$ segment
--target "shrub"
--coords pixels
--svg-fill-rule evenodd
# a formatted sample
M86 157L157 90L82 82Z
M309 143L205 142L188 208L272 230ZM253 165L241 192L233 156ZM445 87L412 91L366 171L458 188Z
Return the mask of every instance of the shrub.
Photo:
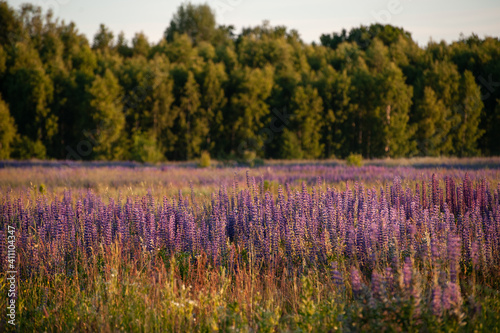
M21 159L29 159L31 158L42 159L46 158L46 148L40 140L34 141L25 136L17 138L14 142L14 150L13 157Z
M135 133L132 138L132 145L130 153L132 160L137 161L143 163L149 162L150 163L154 163L162 161L165 159L162 153L157 144L155 137L146 133Z
M363 165L363 158L361 154L354 154L352 153L347 157L346 162L348 166L355 166L359 167Z
M246 150L243 154L242 158L239 162L250 167L259 166L265 165L263 159L259 158L256 153L255 151L250 151Z
M282 158L287 159L300 159L304 158L304 153L301 147L301 143L299 139L296 134L290 131L285 130L283 134Z
M211 163L211 160L210 155L208 151L203 151L201 154L201 155L198 166L202 168L205 168L210 167Z

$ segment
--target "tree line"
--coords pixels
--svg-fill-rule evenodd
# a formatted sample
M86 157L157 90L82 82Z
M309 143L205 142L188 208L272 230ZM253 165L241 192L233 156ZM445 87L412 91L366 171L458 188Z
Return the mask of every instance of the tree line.
M298 32L282 26L272 27L269 22L235 33L234 27L218 25L212 9L207 5L183 4L174 14L160 42L152 44L143 33L137 33L129 43L122 32L117 36L104 25L100 26L91 44L73 23L62 22L35 6L27 4L16 10L0 0L0 158L35 158L157 161L195 159L204 151L217 158L237 158L251 151L261 158L310 159L338 157L343 158L354 152L366 157L443 156L499 155L500 151L500 45L498 38L471 36L452 43L430 41L425 47L420 47L404 29L388 25L375 24L337 33L321 35L320 45L303 43Z

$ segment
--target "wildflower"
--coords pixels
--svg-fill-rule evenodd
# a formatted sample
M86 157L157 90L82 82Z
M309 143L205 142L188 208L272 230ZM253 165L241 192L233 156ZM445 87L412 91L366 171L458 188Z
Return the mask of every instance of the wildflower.
M353 267L351 270L351 280L352 290L355 297L358 297L360 294L362 290L362 286L361 279L359 272L357 268Z

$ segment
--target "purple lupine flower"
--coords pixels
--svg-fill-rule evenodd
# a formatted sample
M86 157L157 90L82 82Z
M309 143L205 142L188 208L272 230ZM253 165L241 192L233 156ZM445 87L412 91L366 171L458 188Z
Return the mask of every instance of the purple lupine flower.
M436 284L432 290L432 298L431 302L432 312L435 316L441 316L443 307L442 304L442 292L441 288L437 282Z
M392 188L389 182L394 175L383 176L386 184L379 195L375 189L364 189L362 182L354 184L354 192L349 188L344 191L328 188L324 191L318 184L309 195L307 185L300 190L300 181L311 184L315 178L307 175L300 177L295 175L277 177L287 183L287 198L280 187L276 203L272 193L258 193L250 184L248 189L233 192L230 199L223 183L211 202L195 211L192 202L181 196L172 200L172 205L165 199L162 205L156 207L150 193L142 198L127 198L125 204L103 203L104 198L89 191L73 202L70 194L65 192L63 198L38 197L34 203L7 198L0 199L0 217L4 223L8 218L20 225L23 255L35 253L29 245L40 245L36 260L23 258L30 270L43 263L60 265L63 254L77 250L90 251L100 240L109 243L109 229L113 239L129 233L136 243L142 236L146 250L157 244L168 247L170 253L177 251L197 252L201 249L214 249L220 260L237 261L241 259L234 249L238 246L273 263L286 261L295 264L297 260L308 260L319 267L326 262L327 255L340 256L343 249L355 260L351 265L359 265L363 270L386 269L383 277L373 274L371 286L374 292L392 290L393 278L389 267L377 267L378 262L390 262L408 254L425 265L430 264L446 272L431 294L432 311L436 313L447 302L453 310L461 301L458 279L460 263L472 261L475 268L494 269L498 261L497 257L500 241L500 228L499 189L490 190L484 180L472 183L468 177L457 187L450 176L445 178L445 188L440 188L438 177L414 191L402 187L399 180L395 178ZM420 289L415 282L411 264L405 262L403 268L396 262L391 267L401 269L404 285L410 285L412 295L416 300ZM353 173L339 175L337 170L325 176L325 181L353 179ZM343 276L335 268L331 273L331 278L340 282ZM430 242L416 244L421 235ZM294 192L289 186L298 186L299 190ZM428 251L432 252L432 258L425 258ZM229 235L229 248L224 249ZM448 287L442 283L448 279ZM232 238L230 228L234 228Z
M346 233L346 251L346 256L351 259L353 259L356 253L355 242L355 235L354 228L353 226L349 226Z
M249 170L246 170L246 178L247 188L250 188L251 185L249 173Z
M76 205L75 211L76 217L76 219L80 221L83 219L83 204L81 200L77 200Z
M435 206L439 204L438 184L436 177L436 176L433 172L431 179L431 189L432 201L432 205Z
M466 172L464 177L463 184L463 192L464 206L468 209L470 206L470 201L471 197L470 196L469 177L468 172Z
M93 229L94 227L91 219L90 216L86 214L84 218L85 220L85 230L84 239L86 251L86 252L89 257L92 253L92 249L94 238L94 234Z
M379 297L382 295L382 291L383 277L378 272L374 271L373 270L371 281L372 292L374 296L378 298Z
M443 293L442 299L442 303L444 310L458 309L462 304L462 299L461 295L460 288L456 283L450 282L449 282L446 287Z
M342 275L339 271L337 262L333 262L331 266L332 276L333 283L338 287L340 287L344 285L344 283Z
M108 247L109 246L112 244L112 217L111 212L107 211L109 212L104 212L104 214L105 218L103 222L104 224L104 231L103 229L105 243Z
M422 180L422 208L424 209L428 208L427 199L426 189L425 182L426 181Z
M473 240L471 251L472 261L475 268L478 269L480 266L482 259L479 241L475 240L474 242Z
M12 223L13 219L14 216L10 197L10 193L8 191L6 198L6 206L7 206L5 211L6 217L6 221L10 224Z
M394 291L394 275L391 267L386 267L385 272L386 290L391 293Z
M448 253L448 258L450 262L450 279L453 284L457 281L457 272L459 263L460 251L460 243L458 237L455 236L449 233L448 238L448 247L447 245Z
M408 257L406 257L403 269L403 279L404 285L406 289L410 289L412 284L412 270L413 270L412 266L412 262L410 258Z
M353 267L351 269L351 283L353 294L357 298L360 294L362 290L362 284L360 274L357 268Z
M7 254L6 247L6 242L7 238L5 236L4 230L0 230L0 270L5 271L4 268L6 261Z
M148 251L152 251L156 246L156 237L157 239L156 230L156 224L155 217L153 213L148 214L147 225L147 230L148 228L147 237L147 249Z

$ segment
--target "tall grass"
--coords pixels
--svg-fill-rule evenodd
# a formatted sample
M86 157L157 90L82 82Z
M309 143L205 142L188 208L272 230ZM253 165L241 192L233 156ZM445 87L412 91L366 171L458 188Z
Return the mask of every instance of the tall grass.
M475 172L445 171L419 179L409 170L405 181L397 176L389 183L367 186L362 182L336 187L320 178L297 187L292 170L287 183L281 183L279 176L270 179L277 187L271 191L265 181L247 173L230 179L207 197L195 196L197 187L159 199L150 192L144 195L104 195L81 189L65 190L62 195L53 192L52 184L47 181L47 195L30 188L3 191L0 200L0 241L4 244L8 224L16 227L19 278L18 317L20 331L101 331L105 332L224 331L416 331L497 331L500 320L500 187L494 173L484 170ZM2 295L6 292L6 275L1 273ZM280 172L280 167L266 171L271 174ZM367 183L376 184L377 173ZM9 329L3 320L0 329Z

